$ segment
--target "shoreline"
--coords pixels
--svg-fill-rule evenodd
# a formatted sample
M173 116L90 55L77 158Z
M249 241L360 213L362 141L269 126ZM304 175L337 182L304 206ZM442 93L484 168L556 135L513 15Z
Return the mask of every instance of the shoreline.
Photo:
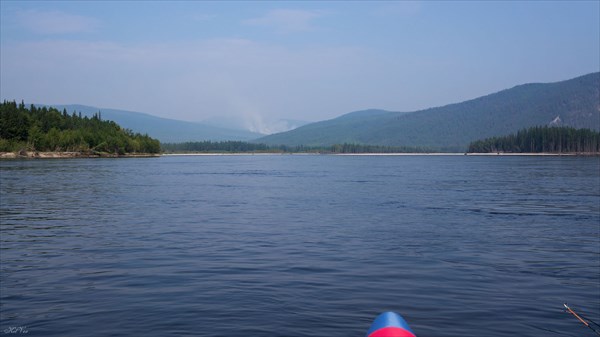
M280 156L289 155L298 156L321 155L346 156L503 156L507 157L516 156L526 156L530 157L539 156L547 157L566 156L582 156L587 157L596 156L600 156L600 153L461 153L361 153L312 153L258 152L230 152L196 153L173 153L151 154L147 153L131 154L126 154L122 155L109 153L60 152L28 151L20 152L0 152L0 160L5 159L56 159L79 158L140 158L180 156Z
M55 159L78 158L137 158L156 157L160 157L162 154L138 153L140 154L125 154L123 155L107 153L96 153L74 152L57 152L35 151L23 151L19 152L0 152L0 159Z
M462 153L464 152L456 153L377 153L304 153L281 153L275 152L271 153L267 152L216 152L208 153L199 152L197 153L165 153L161 156L241 156L264 155L323 155L346 156L600 156L600 153Z

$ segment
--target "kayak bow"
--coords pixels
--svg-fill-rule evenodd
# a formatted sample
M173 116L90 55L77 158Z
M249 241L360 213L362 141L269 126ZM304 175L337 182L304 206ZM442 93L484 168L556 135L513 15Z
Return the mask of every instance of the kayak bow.
M366 337L416 337L416 336L407 323L400 315L394 312L384 312L377 317L373 322L370 328L367 333Z

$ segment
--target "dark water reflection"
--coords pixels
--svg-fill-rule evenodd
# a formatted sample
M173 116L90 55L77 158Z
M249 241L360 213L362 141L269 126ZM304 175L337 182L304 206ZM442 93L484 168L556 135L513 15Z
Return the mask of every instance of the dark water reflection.
M600 158L551 157L398 157L284 156L213 156L124 159L1 161L0 190L1 252L0 299L1 329L23 326L34 336L363 336L376 313L391 309L403 314L419 336L584 336L588 331L560 308L565 301L591 318L600 318Z

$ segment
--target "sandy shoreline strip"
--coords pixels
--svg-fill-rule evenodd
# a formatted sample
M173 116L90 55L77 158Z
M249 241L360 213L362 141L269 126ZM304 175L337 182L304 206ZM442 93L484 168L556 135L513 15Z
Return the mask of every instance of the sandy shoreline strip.
M249 152L217 152L211 153L205 152L207 153L165 153L161 156L256 156L271 156L294 155L321 155L318 153L280 153L272 152L274 153L264 152L255 152L257 153Z
M355 153L357 154L349 153L341 153L339 154L333 154L331 155L350 156L599 156L600 153Z
M284 155L324 155L347 156L600 156L600 153L264 153L259 153L173 153L163 154L163 156L241 156L264 155L273 155L277 156Z
M254 153L250 152L230 153L223 152L221 153L176 153L154 154L127 154L123 155L111 154L94 154L75 152L44 152L29 151L25 152L0 152L0 159L38 159L91 158L135 158L183 156L287 156L291 155L296 156L310 156L323 155L346 156L600 156L600 153L276 153L260 152Z

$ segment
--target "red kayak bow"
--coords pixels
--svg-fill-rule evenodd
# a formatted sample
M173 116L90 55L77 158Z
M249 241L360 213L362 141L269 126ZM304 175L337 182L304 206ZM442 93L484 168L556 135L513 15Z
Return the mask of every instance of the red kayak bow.
M416 336L407 323L399 314L392 312L384 312L377 317L373 322L370 328L367 333L366 337L416 337Z

